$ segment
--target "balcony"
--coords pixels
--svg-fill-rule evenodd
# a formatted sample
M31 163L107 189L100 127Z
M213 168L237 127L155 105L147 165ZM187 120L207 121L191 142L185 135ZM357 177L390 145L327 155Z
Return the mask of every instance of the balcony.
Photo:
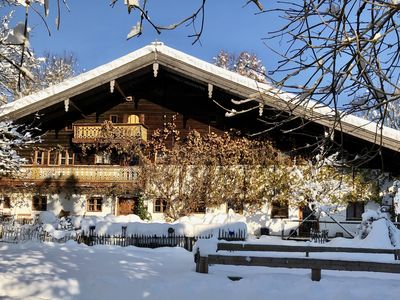
M121 141L129 139L136 139L140 142L143 141L147 141L147 128L143 125L138 123L134 124L130 123L119 123L115 124L110 122L106 122L101 124L97 123L83 124L74 124L74 135L72 141L74 143L85 143L115 141Z
M102 166L90 165L80 166L74 165L76 166L23 166L21 172L18 177L19 180L23 179L27 181L56 181L61 182L73 179L80 183L84 182L97 183L125 183L134 181L137 177L139 168L134 166Z

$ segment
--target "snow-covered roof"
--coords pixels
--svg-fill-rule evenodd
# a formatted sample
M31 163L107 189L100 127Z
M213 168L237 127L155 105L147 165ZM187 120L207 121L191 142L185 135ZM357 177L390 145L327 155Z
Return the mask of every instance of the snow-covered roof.
M249 78L216 66L167 46L162 43L156 42L146 46L122 57L65 81L38 92L2 106L0 110L0 119L18 119L75 96L140 69L157 63L162 66L206 84L211 84L244 98L253 98L262 99L266 105L279 109L290 111L295 115L306 118L316 123L329 127L333 127L346 133L396 151L400 151L400 131L387 127L380 128L376 123L351 115L343 115L339 125L335 120L335 111L329 107L310 101L306 104L298 105L295 95L279 91L267 83L261 83Z

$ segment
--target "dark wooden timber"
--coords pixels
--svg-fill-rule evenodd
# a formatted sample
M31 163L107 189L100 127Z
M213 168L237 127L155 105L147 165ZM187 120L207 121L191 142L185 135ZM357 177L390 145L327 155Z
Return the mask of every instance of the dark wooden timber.
M321 277L321 270L360 271L391 273L400 273L400 263L387 263L375 262L357 261L335 260L308 258L293 258L271 257L243 256L210 255L207 257L200 256L195 270L200 273L208 273L208 265L212 264L246 266L260 266L276 268L297 268L312 269L311 278L314 281L319 281Z
M314 253L319 252L333 252L354 253L377 254L394 254L395 260L399 259L400 253L400 249L385 249L363 248L337 247L306 246L275 245L255 244L228 243L227 243L218 243L217 251L249 251L272 252L302 252L306 253L307 258L310 252Z
M203 273L208 273L208 267L210 264L231 265L275 267L292 268L300 268L311 269L311 279L314 281L320 281L321 277L321 270L359 271L393 273L400 273L400 262L397 261L392 263L361 261L337 260L310 258L308 257L310 252L358 253L373 254L394 254L395 260L400 260L400 249L384 249L362 248L336 247L302 246L276 245L248 244L240 243L218 243L217 247L217 251L248 251L271 252L306 252L306 258L262 257L258 256L232 255L215 255L201 256L199 249L195 254L196 272Z

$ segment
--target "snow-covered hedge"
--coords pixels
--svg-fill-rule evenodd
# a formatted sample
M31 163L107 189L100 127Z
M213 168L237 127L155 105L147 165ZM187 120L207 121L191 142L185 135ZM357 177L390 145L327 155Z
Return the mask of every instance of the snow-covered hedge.
M172 223L162 222L154 222L148 223L142 220L137 215L119 216L108 215L104 217L87 217L82 219L81 228L87 232L91 226L95 226L95 232L101 235L106 234L117 235L122 233L122 226L126 226L126 233L129 235L139 234L137 235L148 235L167 236L171 227L175 235L179 235L191 237L198 236L212 235L217 236L219 231L236 234L240 231L247 236L247 226L244 221L244 217L233 213L228 214L207 214L202 218L193 216L181 218Z
M231 211L227 214L216 214L208 213L201 218L194 216L183 217L172 223L162 222L149 222L142 220L137 215L115 216L114 215L81 217L81 216L68 217L59 219L51 212L46 211L39 214L39 221L43 226L43 230L47 232L53 237L60 238L64 236L66 232L79 228L88 233L91 226L95 226L95 232L100 235L118 235L122 234L122 226L126 227L126 234L130 235L161 236L167 236L172 228L175 235L191 237L200 236L207 236L212 235L217 237L220 231L226 235L232 234L236 235L240 232L242 235L247 236L247 227L244 217Z

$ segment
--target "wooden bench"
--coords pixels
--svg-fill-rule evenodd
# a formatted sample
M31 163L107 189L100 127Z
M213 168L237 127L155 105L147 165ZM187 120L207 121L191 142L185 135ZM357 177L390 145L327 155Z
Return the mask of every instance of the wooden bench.
M305 252L307 257L305 258L264 257L254 256L248 256L214 255L202 256L198 249L195 255L196 272L203 273L208 273L208 267L213 264L226 265L258 266L288 268L300 268L311 269L311 279L318 282L321 278L321 270L362 271L373 272L400 273L400 262L388 263L377 262L355 261L308 258L310 252L335 252L384 254L394 254L395 260L400 260L400 249L383 249L361 248L327 247L299 246L273 245L247 244L225 243L218 243L217 251L259 251L282 252Z

